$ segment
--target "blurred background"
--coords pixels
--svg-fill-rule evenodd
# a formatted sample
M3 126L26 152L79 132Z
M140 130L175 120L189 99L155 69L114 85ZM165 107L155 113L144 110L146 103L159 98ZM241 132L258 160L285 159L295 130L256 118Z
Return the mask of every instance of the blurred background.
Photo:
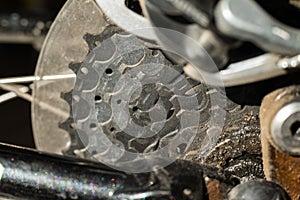
M0 78L33 75L41 46L44 39L54 19L65 2L65 0L0 0ZM31 107L30 103L22 99L16 98L0 104L0 123L1 127L0 136L0 142L35 148L32 135L31 120ZM0 90L0 95L5 94L5 91Z

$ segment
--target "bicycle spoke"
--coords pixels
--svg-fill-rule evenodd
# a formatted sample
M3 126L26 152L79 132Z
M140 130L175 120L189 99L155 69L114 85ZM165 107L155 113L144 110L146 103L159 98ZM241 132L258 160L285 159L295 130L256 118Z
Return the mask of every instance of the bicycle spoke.
M35 81L47 81L56 80L67 79L76 78L76 75L74 74L64 74L60 75L49 75L40 77L38 76L32 76L14 77L4 78L0 78L0 84L20 83L27 83Z

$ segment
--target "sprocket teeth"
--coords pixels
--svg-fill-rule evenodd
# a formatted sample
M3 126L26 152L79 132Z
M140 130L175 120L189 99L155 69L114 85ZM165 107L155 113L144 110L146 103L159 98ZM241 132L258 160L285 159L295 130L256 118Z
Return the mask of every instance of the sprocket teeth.
M89 47L89 51L91 51L98 46L104 41L108 39L114 34L123 32L123 30L118 27L113 25L108 25L102 33L101 35L93 35L88 33L84 35L83 39L85 40Z
M82 63L72 63L69 65L69 69L71 69L76 75L77 73L80 68Z
M60 128L67 131L69 134L71 141L71 145L68 149L64 151L65 154L70 155L75 155L74 150L83 149L84 147L84 146L81 142L79 138L78 133L76 129L76 125L73 118L71 117L70 116L67 120L60 124L59 123L59 128Z
M72 129L72 125L70 124L74 123L74 121L70 116L67 120L62 123L61 123L58 125L59 127L60 128L67 131L71 131L69 130Z
M61 93L60 97L69 103L72 102L72 91L65 93Z
M199 158L200 151L199 147L202 143L208 129L212 128L209 122L211 112L212 113L216 113L225 112L229 118L233 118L233 122L225 121L225 127L229 129L234 127L228 127L228 123L233 126L237 124L238 120L248 109L256 113L258 109L250 107L246 109L239 109L240 105L234 102L228 100L226 94L220 93L220 91L207 88L205 84L200 84L186 76L186 80L192 87L188 91L183 90L187 96L192 96L196 93L196 98L200 103L197 108L201 114L200 121L198 127L197 135L194 141L188 151L193 153L186 155L184 159L189 160L193 160L202 164L209 165L210 163L215 165L219 160L213 160L212 157L221 158L225 155L224 151L228 149L222 148L218 148L224 140L229 139L232 144L235 140L230 132L227 137L225 132L222 133L217 144L216 148L202 158ZM137 139L125 133L116 131L118 128L111 130L112 126L107 126L107 134L111 133L111 138L124 142L126 150L130 151L139 152L145 151L150 152L164 148L173 137L166 134L172 131L170 127L175 127L178 122L170 123L172 116L166 123L168 127L162 130L157 138L154 137L144 141L141 139ZM72 97L73 91L76 91L76 86L75 89L69 92L61 94L61 98L68 102L70 106L70 117L64 122L58 125L61 129L65 130L70 134L71 142L69 149L65 150L63 153L68 155L78 155L86 158L90 158L97 153L93 153L92 149L88 149L86 143L83 138L80 130L76 130L74 120L72 114ZM115 35L116 40L125 38L123 32L120 28L113 26L107 26L105 30L99 35L86 34L84 38L89 48L89 52L92 52L103 45L105 46L103 42ZM237 162L232 165L235 168L236 164L245 163L237 172L249 169L251 169L252 175L260 176L260 163L256 164L245 162L239 157L240 155L234 157L232 151L228 157ZM210 108L213 106L212 99L226 99L227 101L223 103L229 105L225 108L219 107ZM163 64L171 67L184 76L182 66L178 65L173 65L169 60L163 60ZM76 75L83 63L72 63L68 66ZM143 50L147 58L149 55L149 59L143 62L152 62L153 50L147 47ZM235 134L239 141L247 142L250 138L243 138L248 134ZM101 98L97 100L99 104L109 100L102 96L99 97ZM135 67L129 68L123 67L120 73L131 71L130 70ZM99 90L97 94L98 95L108 91L103 91L98 88ZM245 152L251 155L254 153L247 150L246 148ZM252 167L258 167L258 170L252 170ZM230 164L226 164L229 171L230 169ZM242 129L240 125L237 125L237 129ZM248 147L251 145L246 143L244 145ZM226 137L223 141L220 138L226 136ZM118 49L117 53L123 52ZM220 166L224 171L225 167ZM237 141L235 145L240 145ZM80 152L81 154L77 154L76 151ZM115 71L117 69L113 68L111 69ZM113 75L108 77L112 79ZM135 73L133 69L131 73ZM236 174L241 176L244 174ZM253 120L255 121L254 126L257 120ZM181 85L175 85L179 87ZM86 62L88 64L92 63Z
M65 93L61 93L60 96L63 99L69 104L70 108L70 116L67 120L63 122L58 125L59 127L60 128L68 132L71 140L71 144L69 148L64 151L63 153L67 155L75 155L75 150L78 150L86 148L85 147L82 143L79 136L75 126L77 126L76 125L72 116L72 100L73 90L70 91ZM115 33L123 32L124 31L115 26L109 25L103 32L101 35L99 35L85 34L84 38L89 47L89 52L91 51L103 41L109 38ZM68 67L69 67L76 75L81 67L82 63L70 63Z

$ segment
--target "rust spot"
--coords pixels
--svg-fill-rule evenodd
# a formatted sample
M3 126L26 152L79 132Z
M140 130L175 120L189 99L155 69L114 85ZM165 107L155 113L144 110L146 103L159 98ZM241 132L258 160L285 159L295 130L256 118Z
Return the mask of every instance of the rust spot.
M245 115L244 118L245 121L249 122L251 119L251 115Z
M206 178L205 181L207 189L207 193L208 193L209 200L215 200L226 199L226 195L231 188L227 185L219 181L214 179Z

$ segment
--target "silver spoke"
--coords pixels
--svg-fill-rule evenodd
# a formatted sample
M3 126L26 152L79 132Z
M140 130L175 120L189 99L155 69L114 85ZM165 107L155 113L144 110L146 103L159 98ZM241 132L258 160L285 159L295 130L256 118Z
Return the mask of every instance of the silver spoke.
M18 95L14 92L9 92L0 96L0 104L10 100L18 97ZM26 86L21 86L19 89L20 92L25 93L29 92L30 90L30 88Z
M32 96L28 94L21 91L20 92L20 87L15 85L5 84L1 84L0 82L0 88L7 91L15 93L17 96L32 103L34 100ZM41 108L49 111L57 115L62 117L67 118L69 117L69 113L67 113L62 110L55 107L51 105L47 104L44 102L39 101L37 103Z
M67 79L76 78L76 75L74 74L64 74L62 75L49 75L40 77L38 76L29 76L17 77L1 78L0 80L0 84L4 84L19 83L27 83L35 81L47 81L56 80Z

